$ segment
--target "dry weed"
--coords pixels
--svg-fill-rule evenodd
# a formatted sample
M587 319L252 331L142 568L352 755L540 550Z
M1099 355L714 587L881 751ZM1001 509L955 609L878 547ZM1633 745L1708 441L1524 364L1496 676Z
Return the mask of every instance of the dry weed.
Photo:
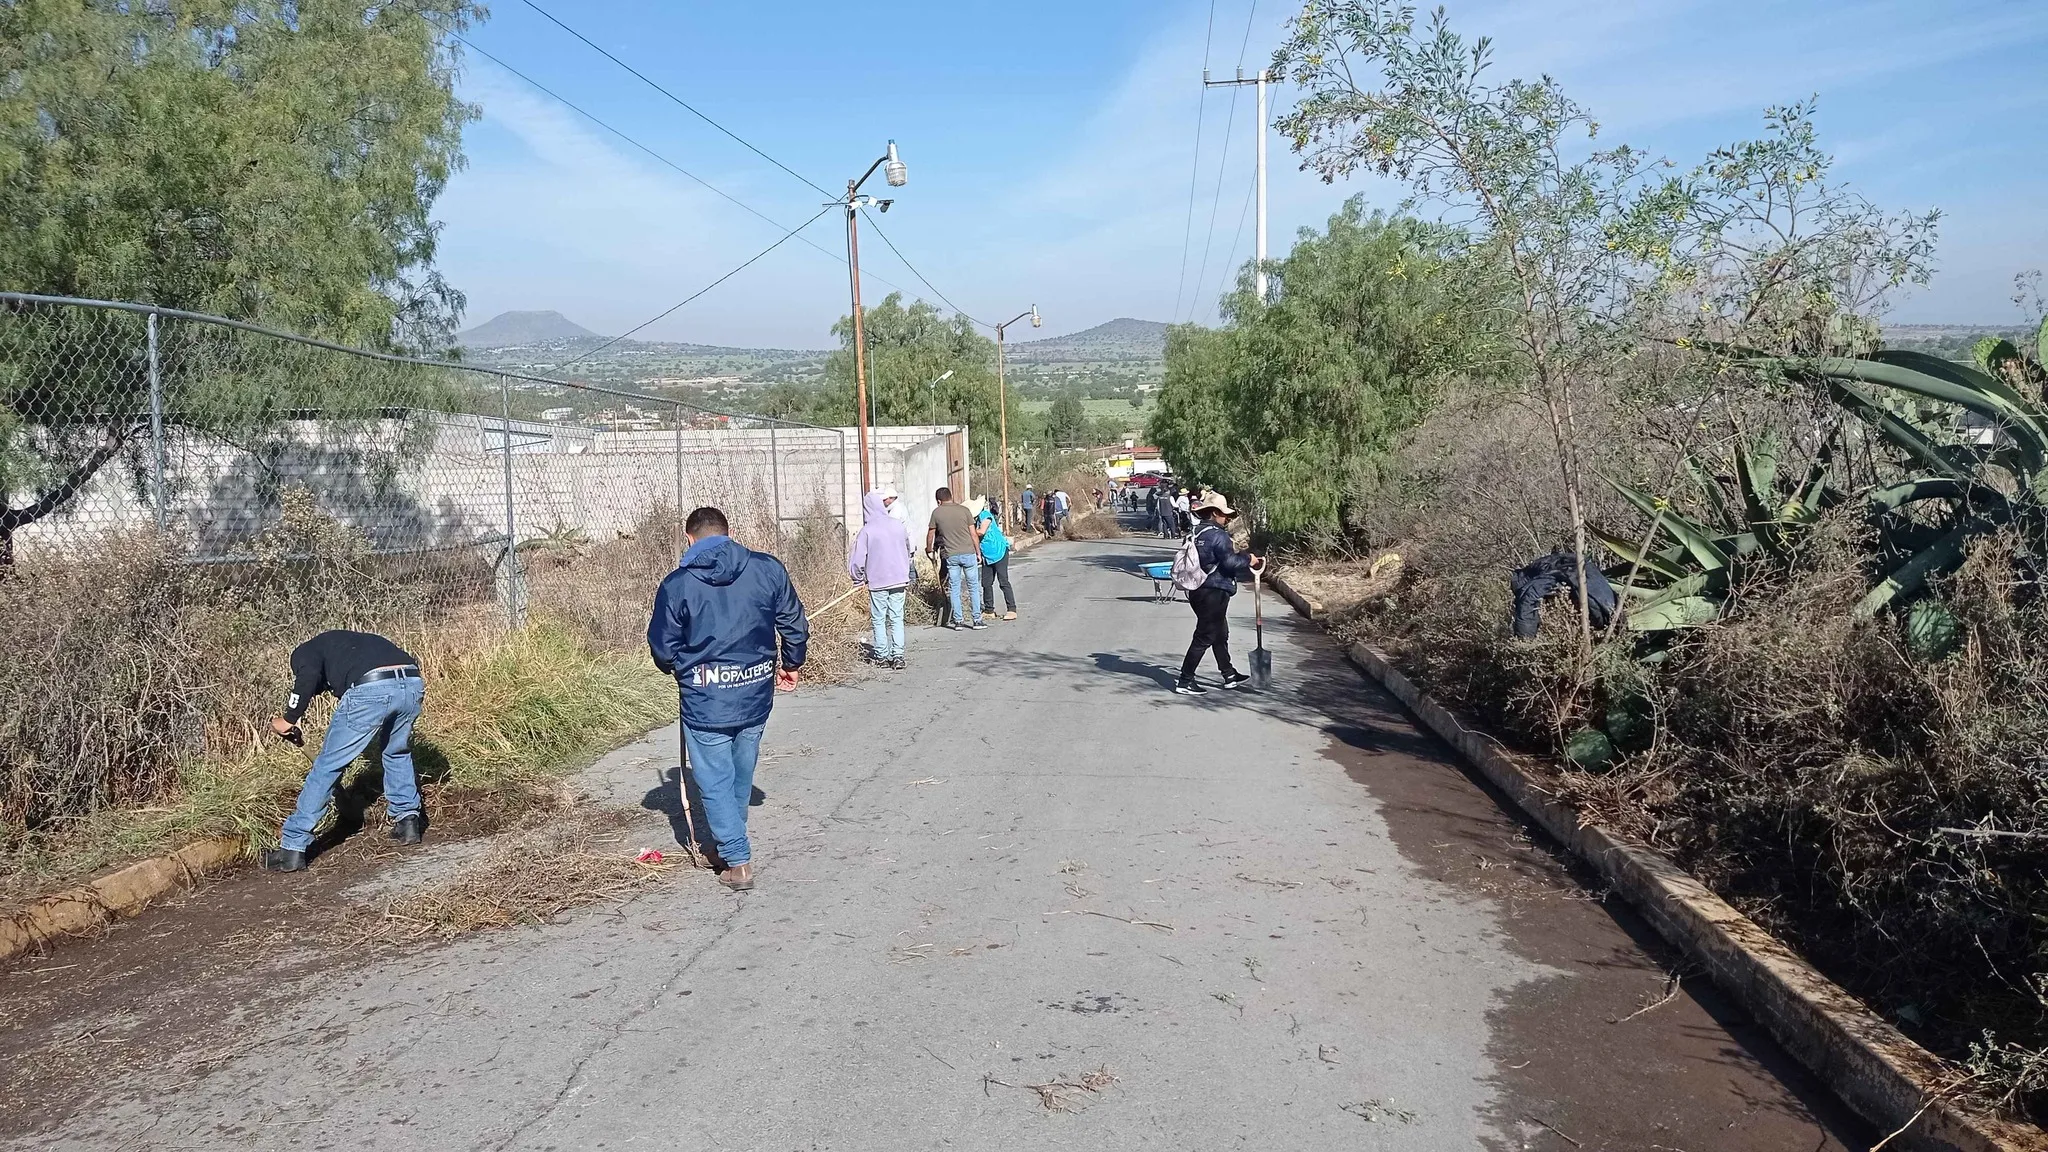
M396 944L450 938L471 932L524 924L547 924L574 908L625 901L665 883L680 865L672 863L649 864L637 862L624 830L634 817L624 811L601 808L577 808L545 814L538 825L507 834L478 861L459 867L453 876L360 911L355 926L360 940Z

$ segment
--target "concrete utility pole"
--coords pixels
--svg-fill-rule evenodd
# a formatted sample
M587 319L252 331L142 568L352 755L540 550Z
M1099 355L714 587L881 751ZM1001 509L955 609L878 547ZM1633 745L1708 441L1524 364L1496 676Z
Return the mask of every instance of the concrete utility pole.
M1236 87L1255 84L1257 93L1256 139L1256 180L1255 283L1257 296L1263 303L1267 294L1267 275L1264 266L1267 260L1267 155L1268 109L1267 87L1270 81L1270 73L1263 68L1254 78L1245 78L1240 67L1234 80L1211 81L1205 69L1203 81L1205 87Z

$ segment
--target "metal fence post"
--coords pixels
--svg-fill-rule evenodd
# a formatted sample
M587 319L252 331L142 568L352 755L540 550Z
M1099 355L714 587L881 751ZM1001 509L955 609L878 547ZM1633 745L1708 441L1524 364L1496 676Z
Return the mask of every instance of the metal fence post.
M150 392L152 448L152 501L157 532L161 534L167 529L167 504L163 404L158 337L158 315L153 311L146 315L147 349L147 368Z
M769 424L770 469L771 475L771 495L778 550L784 546L784 514L779 481L780 465L777 431L778 427L772 420Z
M684 506L685 499L684 450L683 444L684 408L679 403L675 408L674 448L675 518L676 527L673 542L676 555L680 558L685 549L684 543L685 521L688 511Z
M512 437L510 407L510 380L500 377L501 403L501 445L503 453L503 477L505 508L505 558L502 576L509 629L519 631L523 622L523 587L519 565L512 456Z
M838 535L842 548L842 557L846 556L850 550L852 530L850 526L852 517L847 501L846 431L842 429L836 430L839 442L838 465L835 470L838 476L838 497L841 531Z

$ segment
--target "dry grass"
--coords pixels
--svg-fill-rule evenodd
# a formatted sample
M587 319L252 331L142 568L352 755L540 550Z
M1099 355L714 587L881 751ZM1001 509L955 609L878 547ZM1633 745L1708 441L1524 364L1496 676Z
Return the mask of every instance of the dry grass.
M681 864L637 862L625 830L634 815L616 809L574 808L536 813L528 827L502 836L479 861L459 867L453 876L360 910L353 925L359 942L399 944L450 938L472 932L513 926L548 924L575 908L626 901L668 881Z
M1099 540L1120 538L1124 535L1113 512L1106 510L1098 510L1071 516L1062 527L1064 538L1068 540Z
M663 506L613 541L566 539L525 551L530 625L508 636L488 581L465 571L377 566L356 536L298 500L287 500L285 521L258 550L316 559L228 573L180 563L148 537L109 541L105 551L56 566L17 565L0 579L0 698L0 900L25 899L117 863L209 835L239 835L256 847L275 835L311 755L268 738L263 728L287 688L289 648L323 627L359 627L386 633L420 659L428 677L428 703L417 731L416 758L434 805L489 803L511 814L551 793L551 779L595 752L674 717L675 685L652 668L644 649L646 606L675 561L676 514ZM848 587L839 529L822 515L794 525L749 522L736 504L735 531L743 541L778 552L809 605L823 606ZM855 596L815 619L806 680L826 684L856 676L865 615ZM330 702L322 701L307 718L316 742Z
M1981 543L1964 570L1937 591L1962 624L1961 644L1937 660L1914 655L1895 622L1855 620L1850 610L1869 582L1861 522L1843 518L1815 534L1794 574L1754 578L1729 618L1681 637L1657 665L1638 662L1623 642L1604 650L1591 688L1578 690L1570 609L1554 603L1535 641L1511 639L1505 572L1456 563L1455 534L1439 525L1428 540L1399 551L1428 558L1395 585L1333 614L1336 629L1387 647L1416 682L1510 741L1561 761L1563 737L1587 724L1618 732L1616 715L1638 717L1640 730L1606 771L1557 770L1556 788L1586 815L1663 850L1933 1050L1968 1067L1966 1091L2036 1120L2048 1116L2048 784L2040 753L2048 737L2048 608L2008 539Z

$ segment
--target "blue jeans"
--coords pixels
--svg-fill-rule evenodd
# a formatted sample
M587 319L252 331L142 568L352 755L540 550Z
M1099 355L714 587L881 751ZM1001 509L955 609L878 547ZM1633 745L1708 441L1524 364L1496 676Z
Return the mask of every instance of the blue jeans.
M690 781L695 787L702 819L693 821L701 847L705 830L714 842L717 857L727 868L751 861L746 825L760 743L766 722L732 732L684 727L684 738L688 753Z
M982 598L978 570L981 558L976 554L963 554L946 557L951 612L956 626L978 623L982 614ZM971 617L963 613L962 583L967 585L973 610Z
M410 744L411 731L422 707L424 687L419 677L376 681L347 689L333 712L320 749L302 787L294 813L284 822L280 840L281 848L303 852L312 845L315 829L325 814L344 770L382 733L383 788L389 817L394 821L420 813L421 804Z
M873 631L873 650L876 659L885 660L903 656L905 649L904 623L907 594L905 588L870 591L871 622Z

